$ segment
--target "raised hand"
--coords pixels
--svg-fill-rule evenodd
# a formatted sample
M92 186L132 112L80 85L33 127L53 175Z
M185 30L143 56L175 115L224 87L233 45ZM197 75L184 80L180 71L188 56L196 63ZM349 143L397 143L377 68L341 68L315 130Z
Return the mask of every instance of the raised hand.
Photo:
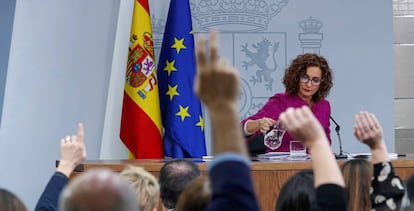
M235 107L236 105L239 94L239 86L238 75L233 67L229 65L226 60L219 60L218 55L218 43L217 32L213 31L210 34L210 39L209 48L205 50L205 41L202 37L197 40L197 48L196 52L197 58L197 71L195 83L195 92L205 105L209 107L209 109L220 108L224 104L230 104Z
M283 125L287 128L288 132L296 138L304 143L310 150L313 168L315 177L314 178L315 186L317 187L323 184L332 183L344 187L344 181L340 170L333 155L326 136L322 127L307 105L300 108L289 108L279 116L279 119Z
M83 124L79 122L78 126L78 130L77 135L67 136L61 139L61 146L60 144L61 155L57 171L64 173L68 178L76 167L78 165L86 159L86 148L84 142L84 131Z
M371 149L373 149L377 148L384 143L383 137L383 133L382 128L374 114L366 111L362 111L355 116L356 122L354 126L354 134L357 139L363 143L368 145Z
M286 128L291 135L292 135L297 139L303 142L307 147L311 147L316 141L321 140L325 140L326 136L322 127L311 111L308 106L304 106L300 108L289 108L279 116L279 119Z
M354 126L354 134L357 139L363 143L369 146L371 150L372 162L377 163L383 162L389 160L388 151L383 138L383 133L382 128L379 122L373 113L370 113L366 111L362 111L355 116L356 122Z
M239 77L235 69L225 61L218 58L218 37L217 32L213 31L210 34L210 39L209 48L206 50L205 41L202 37L197 40L197 48L196 52L197 60L197 71L194 90L197 95L206 106L209 111L211 121L213 138L212 141L213 154L218 154L228 152L235 152L247 156L247 151L245 142L242 135L242 131L240 123L240 119L237 112L237 102L239 95Z

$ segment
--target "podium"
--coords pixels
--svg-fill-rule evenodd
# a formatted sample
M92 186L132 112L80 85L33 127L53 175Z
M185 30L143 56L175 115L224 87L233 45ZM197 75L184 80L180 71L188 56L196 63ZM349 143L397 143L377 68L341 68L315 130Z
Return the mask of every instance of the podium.
M295 173L303 169L311 169L311 160L301 161L285 161L275 160L263 162L264 161L256 161L253 157L251 167L253 181L256 193L262 211L273 211L275 207L277 198L280 190L284 183ZM88 160L78 166L72 176L75 177L83 172L93 168L108 168L116 172L120 172L127 165L141 166L158 178L161 167L168 160L156 159L139 159L137 160ZM391 161L396 172L400 176L402 180L406 180L410 175L414 173L414 155L408 155L405 157L400 158ZM203 175L207 175L206 166L208 162L198 159L190 159L198 165ZM341 165L347 160L339 160L337 165Z

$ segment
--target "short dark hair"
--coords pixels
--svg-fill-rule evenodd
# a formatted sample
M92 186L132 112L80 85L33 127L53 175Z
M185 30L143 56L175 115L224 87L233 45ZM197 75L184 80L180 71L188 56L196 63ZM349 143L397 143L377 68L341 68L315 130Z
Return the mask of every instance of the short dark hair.
M408 199L410 200L410 204L413 204L414 202L414 174L413 174L407 179L406 184L406 188Z
M313 210L317 210L316 194L316 190L314 187L314 178L313 171L309 169L303 170L297 173L293 176L283 185L278 197L275 209L277 211L292 211Z
M319 55L311 53L302 54L297 56L292 62L286 70L283 80L284 85L287 93L291 95L296 95L299 91L298 83L299 85L300 77L306 74L307 67L320 67L322 74L321 79L321 83L319 86L319 90L313 95L312 99L315 103L322 99L327 97L333 84L332 79L333 79L332 75L332 71L326 59Z
M211 200L212 194L209 178L207 177L200 176L189 183L180 195L177 204L175 208L176 211L198 211L206 209Z
M161 168L159 177L160 193L161 200L163 204L167 209L171 209L175 208L179 196L189 182L190 182L201 175L201 173L197 165L192 162L188 160L180 159L175 159L165 163Z

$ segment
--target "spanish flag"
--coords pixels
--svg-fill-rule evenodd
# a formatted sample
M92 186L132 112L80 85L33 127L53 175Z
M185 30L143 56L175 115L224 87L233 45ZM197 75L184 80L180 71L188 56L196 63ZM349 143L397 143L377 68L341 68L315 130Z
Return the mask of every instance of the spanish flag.
M133 17L130 36L130 42L125 81L123 104L121 121L120 138L134 157L138 159L145 158L163 158L162 129L160 109L158 85L156 74L156 69L150 17L148 0L135 0L134 5Z

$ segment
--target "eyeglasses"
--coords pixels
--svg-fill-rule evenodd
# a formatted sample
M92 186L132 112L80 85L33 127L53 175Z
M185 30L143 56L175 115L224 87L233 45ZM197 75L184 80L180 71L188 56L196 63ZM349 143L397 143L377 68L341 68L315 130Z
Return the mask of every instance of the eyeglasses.
M320 78L316 77L310 78L310 77L306 75L302 75L300 78L301 82L305 83L309 83L307 82L311 81L311 84L315 86L321 85L320 84L322 80Z

